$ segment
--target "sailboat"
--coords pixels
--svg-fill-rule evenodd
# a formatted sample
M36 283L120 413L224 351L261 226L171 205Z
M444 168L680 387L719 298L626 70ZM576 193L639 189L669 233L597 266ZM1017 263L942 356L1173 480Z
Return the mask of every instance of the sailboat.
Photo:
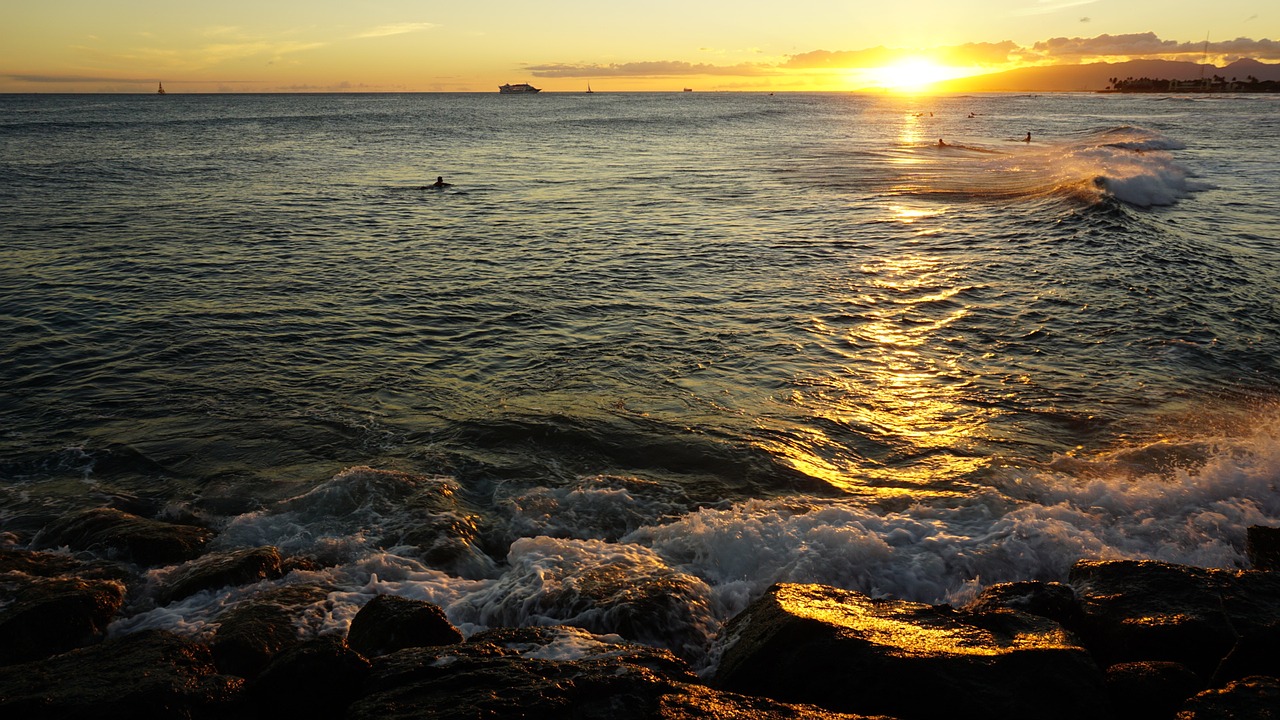
M586 92L588 94L593 94L594 91L591 88L589 82L588 85Z
M160 82L158 88L157 94L162 95L166 94L166 91L164 90L162 82Z

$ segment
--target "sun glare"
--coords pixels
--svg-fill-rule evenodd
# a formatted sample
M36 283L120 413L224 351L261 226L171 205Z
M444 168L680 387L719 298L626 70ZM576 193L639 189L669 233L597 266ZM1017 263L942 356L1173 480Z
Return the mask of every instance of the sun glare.
M867 70L867 78L878 87L899 92L916 92L921 91L938 82L965 76L971 73L963 69L941 65L931 60L920 58L911 58L884 67Z

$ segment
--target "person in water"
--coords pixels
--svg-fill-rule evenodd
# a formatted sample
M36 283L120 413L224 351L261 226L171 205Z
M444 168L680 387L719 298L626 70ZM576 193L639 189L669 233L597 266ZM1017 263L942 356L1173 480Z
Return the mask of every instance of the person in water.
M1024 140L1024 142L1029 143L1031 142L1031 134L1032 133L1028 132Z
M943 139L939 138L937 145L939 147L947 147L950 146L946 143L945 143Z
M451 184L443 182L443 176L438 176L434 184L428 187L439 188L447 187Z

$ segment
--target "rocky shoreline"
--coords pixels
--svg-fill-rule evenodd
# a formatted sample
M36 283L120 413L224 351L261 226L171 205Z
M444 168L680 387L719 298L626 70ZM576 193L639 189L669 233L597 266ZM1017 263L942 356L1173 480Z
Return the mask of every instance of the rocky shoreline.
M355 614L346 635L303 633L306 615L324 607L333 589L317 583L270 583L314 567L314 560L282 557L274 547L204 553L212 532L197 526L156 521L102 508L63 518L24 545L75 550L0 549L0 716L16 718L262 718L280 716L360 720L410 718L939 718L1179 718L1280 718L1280 530L1250 528L1250 570L1215 570L1147 561L1080 561L1065 583L1032 581L991 586L965 608L887 600L820 585L776 584L723 628L716 649L720 659L714 677L700 677L678 656L634 641L645 636L643 603L628 612L629 626L604 637L573 627L497 628L464 638L437 605L381 594ZM159 630L109 634L106 627L142 593L143 567L171 565L160 587L146 587L147 602L162 606L201 591L230 586L262 589L216 617L216 631L198 640Z

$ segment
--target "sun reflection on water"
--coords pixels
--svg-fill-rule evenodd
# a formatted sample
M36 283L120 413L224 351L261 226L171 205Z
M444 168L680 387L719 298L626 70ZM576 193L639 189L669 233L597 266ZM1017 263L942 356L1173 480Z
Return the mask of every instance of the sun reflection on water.
M877 259L863 264L846 282L842 296L832 297L829 314L811 319L811 331L831 360L831 372L825 376L799 379L788 401L821 421L802 434L791 433L791 442L768 448L797 469L844 489L864 491L869 486L941 486L984 467L987 455L969 450L986 437L985 426L997 412L988 405L972 403L974 378L961 349L963 337L957 328L971 312L963 297L972 288L943 261L918 255ZM905 218L926 217L928 212L903 207L898 211Z

